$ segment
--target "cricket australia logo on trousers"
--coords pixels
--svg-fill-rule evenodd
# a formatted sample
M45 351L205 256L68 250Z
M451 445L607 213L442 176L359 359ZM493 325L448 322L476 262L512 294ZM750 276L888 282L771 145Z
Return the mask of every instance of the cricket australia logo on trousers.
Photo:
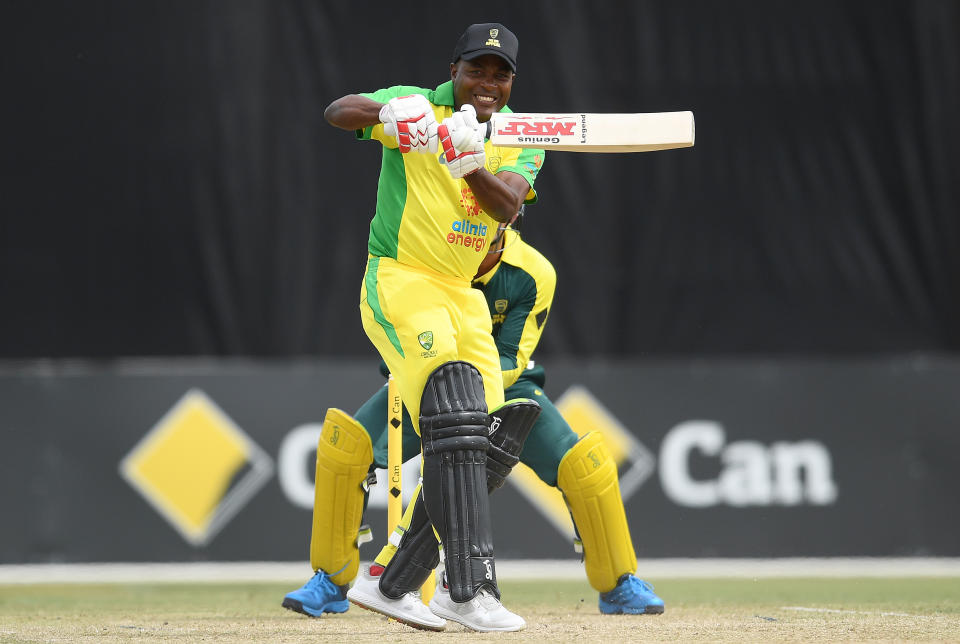
M433 335L432 331L426 331L418 334L418 340L421 346L426 350L430 350L433 345Z
M421 353L421 357L427 358L436 356L437 352L432 349L434 342L433 331L424 331L418 335L418 342L425 351Z

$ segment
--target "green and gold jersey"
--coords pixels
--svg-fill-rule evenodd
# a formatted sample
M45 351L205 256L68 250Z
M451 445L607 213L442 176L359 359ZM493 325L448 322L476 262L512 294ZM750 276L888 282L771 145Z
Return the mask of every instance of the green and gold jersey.
M400 263L468 280L473 277L497 232L498 222L481 209L465 179L455 180L438 160L439 154L399 153L396 137L384 134L382 123L356 131L358 138L377 140L384 146L377 195L376 211L370 226L368 249L370 255L395 259ZM530 188L525 201L531 203L537 200L533 185L544 159L544 150L505 148L490 145L489 139L485 145L486 169L495 174L505 171L515 172L528 180ZM379 102L386 102L393 98L421 93L431 102L437 123L452 115L454 102L452 80L431 90L410 86L396 86L361 95Z
M473 281L474 286L482 290L488 303L493 323L493 334L499 353L505 389L515 383L526 367L539 340L551 306L556 284L556 273L551 263L534 248L522 240L518 232L508 229L501 259L493 269Z

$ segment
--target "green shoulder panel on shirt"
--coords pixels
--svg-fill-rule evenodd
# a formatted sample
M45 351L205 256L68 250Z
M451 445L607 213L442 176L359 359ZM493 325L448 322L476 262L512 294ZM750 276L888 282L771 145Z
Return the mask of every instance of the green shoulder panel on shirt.
M433 92L432 102L437 105L441 105L453 107L455 103L453 89L453 84L452 80L440 84Z

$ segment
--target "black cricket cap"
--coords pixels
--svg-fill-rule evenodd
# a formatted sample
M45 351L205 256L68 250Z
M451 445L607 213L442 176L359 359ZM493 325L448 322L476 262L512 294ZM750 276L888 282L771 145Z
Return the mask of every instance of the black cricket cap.
M456 62L459 59L471 60L486 54L495 54L504 59L509 65L512 71L516 72L518 45L518 40L512 32L501 24L497 23L484 23L470 25L458 41L454 50L452 62Z

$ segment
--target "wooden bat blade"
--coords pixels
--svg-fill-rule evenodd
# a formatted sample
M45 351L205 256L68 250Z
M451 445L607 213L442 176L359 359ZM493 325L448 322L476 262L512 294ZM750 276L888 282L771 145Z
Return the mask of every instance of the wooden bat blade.
M613 153L652 151L694 146L695 128L693 113L688 111L647 113L575 113L565 114L543 113L495 113L488 123L488 137L494 146L544 149L554 151Z

